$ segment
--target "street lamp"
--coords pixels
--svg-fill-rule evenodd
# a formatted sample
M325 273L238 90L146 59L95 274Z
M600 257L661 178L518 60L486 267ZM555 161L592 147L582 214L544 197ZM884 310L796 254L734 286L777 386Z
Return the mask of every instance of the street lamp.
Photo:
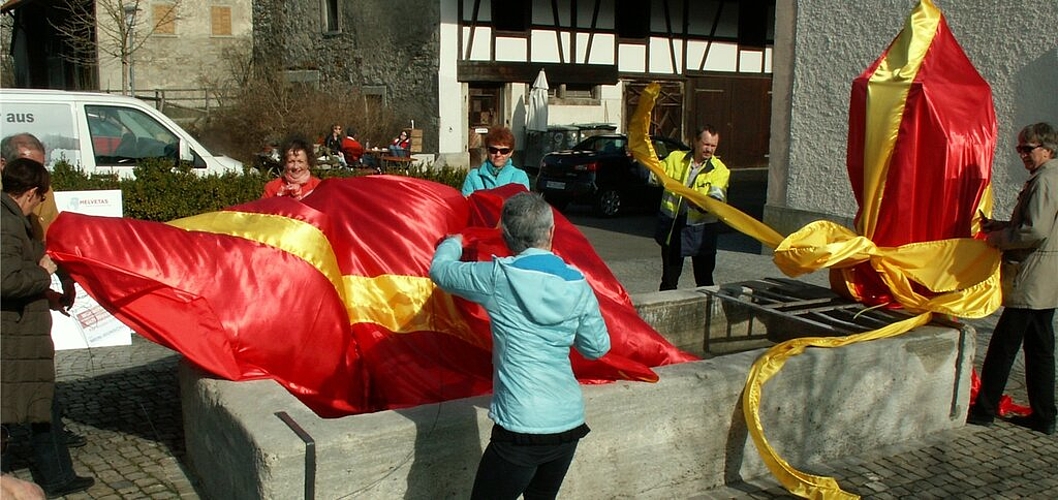
M134 28L136 16L139 9L135 3L126 3L123 6L126 31L124 53L128 72L128 86L127 90L129 95L134 95L134 74L132 54Z

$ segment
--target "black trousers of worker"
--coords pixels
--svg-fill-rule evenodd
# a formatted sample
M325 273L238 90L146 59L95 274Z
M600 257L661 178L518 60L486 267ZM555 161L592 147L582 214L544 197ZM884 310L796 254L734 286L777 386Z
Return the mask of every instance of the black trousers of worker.
M713 274L716 264L716 258L719 229L719 223L710 223L704 225L701 245L698 253L691 256L696 286L710 286L714 284ZM678 223L672 231L671 245L661 245L663 263L662 278L659 290L663 291L676 289L683 269L685 259L682 255L680 232L683 226Z
M1026 386L1033 417L1039 422L1054 423L1056 416L1055 389L1055 335L1053 327L1054 309L1035 310L1016 308L1004 308L990 340L981 373L981 385L973 410L975 414L986 416L996 416L999 402L1006 385L1018 349L1023 346L1025 358Z

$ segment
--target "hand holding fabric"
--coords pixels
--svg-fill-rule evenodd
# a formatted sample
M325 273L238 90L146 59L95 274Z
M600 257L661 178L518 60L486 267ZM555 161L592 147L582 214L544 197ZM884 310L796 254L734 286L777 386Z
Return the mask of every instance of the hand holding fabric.
M67 276L60 278L60 280L62 287L62 293L61 302L62 306L68 309L72 307L75 301L76 295L76 291L73 280Z
M48 255L44 255L39 262L39 266L45 269L48 273L50 275L56 272L57 266L52 259Z
M63 294L51 289L49 289L44 292L49 304L49 309L57 311L66 316L69 316L69 312L63 302Z

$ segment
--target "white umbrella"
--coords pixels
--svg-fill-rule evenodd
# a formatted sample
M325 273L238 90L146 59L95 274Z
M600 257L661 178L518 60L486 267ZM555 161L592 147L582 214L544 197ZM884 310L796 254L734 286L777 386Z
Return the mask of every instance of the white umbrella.
M545 72L542 68L531 88L528 108L526 118L526 128L531 131L546 131L548 123L548 85Z

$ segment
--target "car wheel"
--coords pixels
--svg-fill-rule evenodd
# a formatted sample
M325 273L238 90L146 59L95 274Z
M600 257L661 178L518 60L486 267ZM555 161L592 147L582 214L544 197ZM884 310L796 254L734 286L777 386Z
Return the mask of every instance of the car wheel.
M544 199L557 210L561 211L569 204L569 200L567 199L545 194Z
M613 217L617 215L621 208L622 201L620 193L616 190L612 189L601 191L596 200L595 209L596 214L603 217Z

